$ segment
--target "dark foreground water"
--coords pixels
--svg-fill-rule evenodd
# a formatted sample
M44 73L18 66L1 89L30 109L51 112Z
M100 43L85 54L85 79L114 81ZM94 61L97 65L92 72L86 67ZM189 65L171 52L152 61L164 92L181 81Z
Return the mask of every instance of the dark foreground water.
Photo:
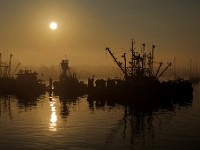
M60 149L85 150L106 149L110 150L123 149L159 149L175 149L184 149L191 150L200 149L200 85L194 85L193 100L180 101L175 103L167 103L166 105L158 106L125 106L106 101L88 101L87 96L72 100L64 98L60 98L55 96L51 98L47 92L47 94L36 99L20 99L13 96L5 97L0 97L0 150L24 149L31 150L43 150Z

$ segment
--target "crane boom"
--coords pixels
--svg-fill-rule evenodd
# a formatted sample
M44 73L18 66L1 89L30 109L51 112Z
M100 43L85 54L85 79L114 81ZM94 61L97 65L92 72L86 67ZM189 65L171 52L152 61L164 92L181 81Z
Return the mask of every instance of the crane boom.
M13 76L20 65L20 64L19 62L13 72L11 77L13 77Z
M162 76L165 71L171 66L171 63L169 63L166 68L162 71L158 77L158 79Z
M121 70L124 74L125 76L126 74L126 72L122 66L122 63L118 61L117 60L113 54L110 50L110 48L106 47L106 49L110 54L114 60L115 64L116 62L117 64Z
M161 61L160 63L155 76L156 78L158 74L163 63Z

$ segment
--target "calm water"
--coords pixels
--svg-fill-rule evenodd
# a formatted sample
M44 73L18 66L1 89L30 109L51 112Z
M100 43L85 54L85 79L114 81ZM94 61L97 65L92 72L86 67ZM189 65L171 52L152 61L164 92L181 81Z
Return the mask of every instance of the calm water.
M174 103L170 103L160 106L125 106L106 101L88 101L86 96L71 100L54 96L51 98L48 93L38 98L32 99L20 99L13 96L5 97L0 97L0 150L25 149L29 150L34 149L34 150L67 149L77 150L78 149L102 149L155 149L200 149L200 85L194 85L193 100Z

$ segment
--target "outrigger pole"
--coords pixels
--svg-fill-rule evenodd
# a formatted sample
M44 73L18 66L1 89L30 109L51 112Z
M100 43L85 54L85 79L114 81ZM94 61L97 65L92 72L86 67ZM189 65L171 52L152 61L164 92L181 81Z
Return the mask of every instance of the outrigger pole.
M122 63L118 61L117 60L113 54L110 50L110 48L106 47L106 49L110 54L114 60L116 62L114 63L118 63L117 64L121 70L124 74L126 77L127 72L126 74L126 67L125 70L122 66Z

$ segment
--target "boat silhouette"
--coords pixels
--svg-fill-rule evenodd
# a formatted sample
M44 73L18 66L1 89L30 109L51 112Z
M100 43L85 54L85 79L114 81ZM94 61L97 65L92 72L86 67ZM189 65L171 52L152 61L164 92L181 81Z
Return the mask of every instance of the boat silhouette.
M126 53L123 54L124 63L120 62L114 55L108 47L106 49L109 53L113 59L115 63L119 68L123 74L123 79L106 79L108 80L100 79L94 80L94 78L88 78L88 98L109 98L124 99L137 98L148 99L157 97L161 97L171 95L187 95L191 96L193 91L192 85L189 81L185 80L171 80L163 82L159 81L161 77L171 65L169 62L166 67L161 71L162 64L164 63L160 62L158 67L159 68L155 69L154 65L154 53L155 45L152 45L151 53L147 53L145 49L145 44L142 44L142 52L140 53L135 50L134 46L134 42L132 39L132 45L130 50L131 54L131 59L128 67L127 62Z
M28 95L27 96L39 95L44 94L44 93L46 90L46 86L44 82L40 79L39 80L37 76L38 74L38 73L31 70L20 70L19 73L16 74L15 85L15 94L22 96Z
M60 64L61 68L61 72L58 81L54 81L53 84L53 88L55 95L64 95L70 97L76 97L85 94L87 90L87 86L83 81L79 81L76 76L76 73L71 74L69 64L69 60L67 59L63 59Z

